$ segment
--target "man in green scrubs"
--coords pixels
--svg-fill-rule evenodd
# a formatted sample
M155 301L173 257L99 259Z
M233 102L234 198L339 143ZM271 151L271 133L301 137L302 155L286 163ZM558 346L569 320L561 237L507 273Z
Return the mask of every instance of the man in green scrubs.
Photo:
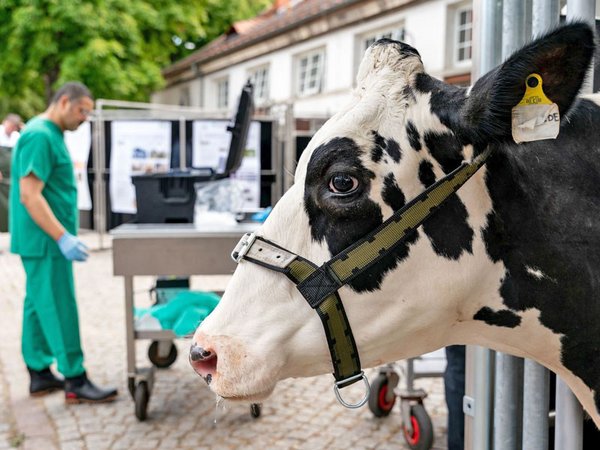
M85 261L88 256L87 247L76 237L78 226L77 189L71 158L64 141L63 131L77 129L92 111L94 103L90 91L81 83L72 82L66 84L57 91L45 113L29 121L12 153L12 159L9 225L11 236L11 251L21 256L26 275L26 294L23 314L22 353L31 378L30 395L40 395L63 388L67 403L111 401L117 396L117 390L98 388L88 379L84 368L74 287L72 261ZM58 379L49 369L54 360L65 380Z

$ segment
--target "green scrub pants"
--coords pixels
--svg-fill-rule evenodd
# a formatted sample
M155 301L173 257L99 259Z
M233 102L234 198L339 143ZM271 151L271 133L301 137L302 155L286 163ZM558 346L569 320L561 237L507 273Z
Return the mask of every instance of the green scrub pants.
M53 256L47 255L43 257L21 257L26 274L26 295L24 303L22 338L22 352L26 365L33 370L42 370L50 366L56 359L58 371L65 377L74 377L84 373L83 354L81 349L77 308L74 287L72 262L65 259L62 255Z

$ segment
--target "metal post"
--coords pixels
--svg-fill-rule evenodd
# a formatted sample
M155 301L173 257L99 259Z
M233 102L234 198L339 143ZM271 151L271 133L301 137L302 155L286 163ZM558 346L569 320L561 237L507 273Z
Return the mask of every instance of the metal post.
M526 2L519 0L504 0L503 5L502 40L502 56L503 60L507 58L514 52L522 47L525 42L526 38L525 32L526 28L525 20L526 14Z
M179 139L180 143L179 148L179 158L180 166L179 164L181 170L185 170L187 165L187 153L186 126L186 122L185 117L181 116L179 118Z
M549 371L539 364L531 360L525 360L523 382L523 425L522 450L547 450L549 443L549 382L550 378ZM559 24L559 0L533 0L532 13L532 36L537 37Z
M496 353L496 373L494 413L494 450L518 450L522 443L522 399L523 359L501 353ZM504 0L503 5L502 40L502 56L503 60L507 59L510 55L523 46L526 39L526 25L525 20L527 13L527 2L520 0Z
M563 450L581 450L583 447L583 411L579 402L565 382L557 376L556 393L556 411L555 434L555 448Z
M493 397L492 390L494 373L493 366L495 352L479 346L468 346L466 354L466 371L465 388L466 394L463 400L463 410L465 414L465 450L487 450L491 448L491 414Z
M494 437L493 441L495 450L519 450L521 447L523 430L521 420L523 400L522 394L523 368L523 359L497 352L496 355L494 413Z
M296 166L296 133L295 135L296 126L294 112L294 105L290 103L286 105L285 116L285 125L284 154L282 159L283 167L282 173L284 182L283 187L284 192L288 190L292 185L295 179L293 179Z
M524 370L523 413L523 429L522 450L547 450L549 443L549 382L550 378L548 370L534 361L530 360L525 360Z
M583 410L577 399L564 382L557 376L556 400L555 447L566 450L580 450L583 445L583 435L582 431L583 423ZM595 0L568 0L567 7L567 21L582 20L588 23L595 28ZM594 64L591 64L584 84L581 90L582 93L588 93L592 92L593 82L593 68Z
M96 108L93 147L94 187L93 205L94 211L94 228L98 234L99 242L99 248L103 250L103 239L106 228L106 206L105 197L106 195L104 187L105 164L104 131L103 104L102 100L98 100Z
M595 24L596 2L595 0L568 0L567 5L567 21L583 20L589 24L595 32ZM589 67L585 82L581 89L580 93L591 93L593 90L593 74L594 62Z
M558 25L559 21L559 0L533 0L532 15L532 33L535 38L547 31Z
M493 375L494 353L488 349L474 346L468 346L466 356L466 369L465 396L463 402L463 409L465 413L465 450L485 450L491 447L491 431L490 422L492 403L493 399L491 394ZM499 57L498 38L501 27L501 0L473 0L473 48L472 83L499 63Z

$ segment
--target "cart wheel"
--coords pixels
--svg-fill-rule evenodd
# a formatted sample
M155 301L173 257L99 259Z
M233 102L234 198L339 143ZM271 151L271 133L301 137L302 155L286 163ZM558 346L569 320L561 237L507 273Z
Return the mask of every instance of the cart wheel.
M412 426L412 433L409 433L405 426L403 426L404 437L411 450L429 450L432 448L434 436L432 423L430 418L423 405L421 404L415 404L410 407L410 418Z
M142 381L137 384L135 391L135 415L139 421L145 421L147 417L147 409L149 401L149 392L148 385L146 381Z
M158 368L167 368L172 365L175 361L177 357L177 349L174 343L171 342L171 346L168 355L164 357L160 356L158 351L159 349L159 341L153 341L149 347L148 352L148 357L151 362Z
M396 398L395 394L389 402L386 399L388 392L388 379L386 375L380 373L373 381L371 384L371 389L368 401L369 408L375 417L384 417L389 415L392 410L395 403Z
M250 406L250 413L253 418L257 418L260 417L261 413L261 406L260 404L252 403Z

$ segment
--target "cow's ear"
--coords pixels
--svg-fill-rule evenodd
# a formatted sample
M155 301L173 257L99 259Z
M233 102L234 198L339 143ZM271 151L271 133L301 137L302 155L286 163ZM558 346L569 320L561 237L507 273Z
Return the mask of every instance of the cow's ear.
M475 132L474 139L481 142L494 141L503 141L511 138L511 111L521 100L525 92L525 80L531 73L537 73L542 77L543 89L547 97L558 105L561 118L567 112L582 85L594 52L594 35L590 27L585 23L577 22L559 28L534 41L515 53L502 64L478 80L472 88L463 110L463 122L471 133Z

